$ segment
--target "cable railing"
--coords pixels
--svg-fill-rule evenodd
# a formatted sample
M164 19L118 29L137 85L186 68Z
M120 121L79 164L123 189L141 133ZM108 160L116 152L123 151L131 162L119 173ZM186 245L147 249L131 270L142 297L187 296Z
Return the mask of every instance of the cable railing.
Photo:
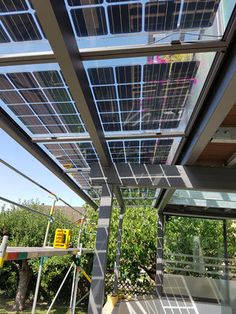
M236 259L230 258L226 259L223 257L214 257L194 255L185 254L169 253L165 253L165 257L167 257L163 260L164 266L164 272L167 273L197 276L198 277L207 277L220 278L224 277L227 273L228 279L236 277Z

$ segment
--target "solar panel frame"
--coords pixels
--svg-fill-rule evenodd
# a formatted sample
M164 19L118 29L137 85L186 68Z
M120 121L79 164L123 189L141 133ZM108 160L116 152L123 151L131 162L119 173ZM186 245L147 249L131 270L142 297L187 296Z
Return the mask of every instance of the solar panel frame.
M63 76L57 64L53 70L48 70L45 65L39 65L37 67L41 70L36 72L33 66L27 66L25 71L16 72L14 67L10 68L12 69L1 74L2 82L0 85L0 96L7 108L11 110L13 117L24 124L31 135L36 134L46 134L81 133L87 132L69 92L68 87L65 83ZM61 108L65 109L61 112ZM30 71L27 70L28 67Z

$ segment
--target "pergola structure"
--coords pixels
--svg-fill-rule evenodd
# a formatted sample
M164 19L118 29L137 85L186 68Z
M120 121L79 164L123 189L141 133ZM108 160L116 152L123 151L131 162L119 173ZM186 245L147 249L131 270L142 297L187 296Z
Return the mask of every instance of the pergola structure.
M0 126L4 130L96 210L100 206L89 308L89 313L100 313L103 304L108 240L113 193L121 209L120 231L122 228L122 219L126 204L131 199L148 198L153 200L153 206L158 209L157 290L161 294L163 271L163 215L170 215L218 218L235 218L235 172L232 168L236 162L236 95L236 51L235 34L236 26L235 1L219 0L159 0L154 1L78 0L0 0ZM119 234L118 244L122 240Z

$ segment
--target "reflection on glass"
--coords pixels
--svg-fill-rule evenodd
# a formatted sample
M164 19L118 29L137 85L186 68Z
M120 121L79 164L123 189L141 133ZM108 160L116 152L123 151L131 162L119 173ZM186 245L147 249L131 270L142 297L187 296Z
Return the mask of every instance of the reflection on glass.
M235 0L230 1L222 0L212 0L208 1L196 0L179 0L147 1L149 0L135 1L103 0L97 1L75 1L67 0L67 6L70 16L72 25L78 40L78 44L79 48L118 46L124 45L153 44L164 44L169 43L174 40L178 40L186 42L212 40L218 40L222 38L226 27L235 4Z
M215 55L215 53L196 53L198 54L164 55L159 55L151 57L92 61L84 62L91 90L103 128L104 132L125 132L132 131L141 132L145 131L160 132L184 132L191 115L194 109Z

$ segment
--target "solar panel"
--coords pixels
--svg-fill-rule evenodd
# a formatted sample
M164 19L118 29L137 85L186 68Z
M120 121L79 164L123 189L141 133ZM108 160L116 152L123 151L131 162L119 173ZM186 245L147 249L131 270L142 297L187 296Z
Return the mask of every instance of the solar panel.
M76 169L83 168L87 169L91 163L98 161L97 155L92 143L90 142L83 142L79 143L53 143L41 145L48 150L52 155L60 164L64 169Z
M75 29L78 37L84 37L93 36L106 35L107 33L107 27L105 22L104 24L105 18L105 11L103 7L88 7L80 9L75 9L71 10L71 13L74 24Z
M87 69L87 74L93 96L103 128L104 132L131 131L170 129L178 129L185 110L188 110L188 116L193 107L190 109L192 90L193 85L197 83L197 78L202 71L201 63L197 60L195 55L189 54L188 55L174 56L157 56L150 58L138 58L143 61L139 63L137 59L115 60L111 66L101 67L103 66L90 67L94 62L84 62ZM105 59L104 64L109 63ZM123 61L126 65L121 65Z
M213 39L210 34L220 35L219 37L223 35L215 22L218 10L220 4L220 0L212 0L208 1L202 0L164 0L160 1L156 0L151 1L145 0L141 2L135 1L113 0L75 0L77 1L67 0L67 6L70 16L72 25L79 40L79 48L113 45L120 45L120 40L118 35L125 35L130 34L135 35L135 39L132 37L124 41L123 45L134 44L149 44L155 42L163 41L163 43L170 42L174 39L189 40L189 34L190 32L193 40L204 40L204 33L208 34L208 29L212 29L209 33L209 40ZM82 40L88 37L95 37L97 36L102 37L99 41L88 41ZM232 10L233 4L227 3L227 11ZM107 38L112 39L108 44Z
M84 133L85 129L80 117L60 70L42 70L43 66L39 65L40 70L36 71L34 66L28 66L24 68L30 67L31 71L13 72L8 72L0 74L0 99L5 103L6 107L12 114L13 118L17 118L28 130L32 134L41 134L80 133Z
M108 10L107 8L108 13L109 23L110 33L113 34L132 33L136 32L140 32L142 29L142 5L139 3L128 3L130 4L116 5L108 6Z
M8 53L37 52L42 50L47 51L51 49L51 48L40 25L39 21L35 13L35 11L30 1L28 0L0 0L0 38L1 50L3 54ZM27 40L27 47L21 44Z
M28 10L28 6L26 2L27 1L21 0L22 1L16 0L1 0L0 5L0 12L9 12L24 11Z
M138 140L108 141L109 150L112 158L113 162L126 162L136 163L159 164L164 164L167 162L174 139L148 139L146 140Z
M156 194L156 189L148 188L121 188L122 193L123 197L125 200L142 199L154 199Z

